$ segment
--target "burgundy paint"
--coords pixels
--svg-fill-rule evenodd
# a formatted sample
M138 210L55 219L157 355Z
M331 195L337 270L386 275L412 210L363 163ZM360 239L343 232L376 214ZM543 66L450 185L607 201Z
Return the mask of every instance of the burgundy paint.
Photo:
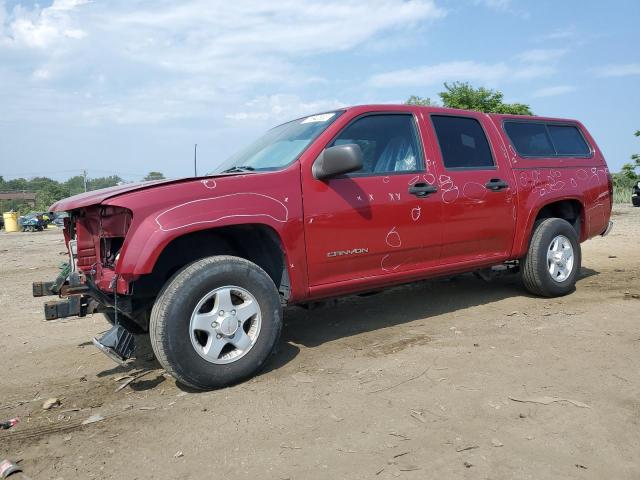
M594 150L592 158L553 158L525 159L517 155L502 127L503 120L516 117L448 109L399 105L370 105L350 108L310 145L298 161L281 171L130 184L75 196L52 205L54 211L85 211L78 225L80 261L85 273L93 266L97 285L108 292L115 273L119 274L118 292L127 294L130 282L151 271L161 251L176 237L196 231L240 224L259 224L271 228L281 240L291 281L291 303L372 289L438 275L456 274L524 256L536 215L546 204L567 199L579 201L583 208L581 241L604 232L609 219L612 203L606 163L597 145L582 124L574 121ZM371 112L404 112L414 114L429 168L418 175L404 173L317 181L311 174L312 164L323 149L354 117ZM469 116L480 121L489 139L496 166L493 170L446 170L443 164L430 118L430 114ZM116 236L126 229L126 237L115 271L99 266L101 207L116 207L102 224L103 235ZM418 181L437 184L440 192L421 199L407 193L409 185ZM510 184L507 190L491 192L482 187L490 178L499 178ZM364 248L365 254L329 257L327 252Z

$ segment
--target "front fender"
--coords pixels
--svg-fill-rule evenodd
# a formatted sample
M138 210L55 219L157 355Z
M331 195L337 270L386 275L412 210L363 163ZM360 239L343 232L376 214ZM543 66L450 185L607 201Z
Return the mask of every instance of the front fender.
M268 227L278 235L283 248L292 288L296 286L296 295L303 295L306 290L306 267L299 168L297 164L283 171L252 175L228 177L214 181L202 180L140 191L106 200L103 204L124 207L133 212L132 222L120 252L116 268L116 273L132 278L151 273L161 253L171 241L186 234L229 226L260 224Z
M286 244L281 237L292 235L291 226L280 225L278 220L274 220L280 212L258 213L252 215L244 213L235 214L230 210L221 218L217 212L210 219L206 219L206 212L199 211L195 216L187 215L185 209L177 208L172 211L163 210L154 215L145 217L138 223L135 216L122 248L116 270L118 274L132 275L136 276L151 273L158 258L166 246L175 239L184 235L195 232L220 228L226 226L248 224L261 224L269 227L278 234L284 247Z

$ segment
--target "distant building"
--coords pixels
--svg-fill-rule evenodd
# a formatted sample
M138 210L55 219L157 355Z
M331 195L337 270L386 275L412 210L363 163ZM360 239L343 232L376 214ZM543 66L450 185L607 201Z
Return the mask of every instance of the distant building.
M0 202L3 201L19 200L23 201L31 206L32 208L35 207L36 199L36 193L29 191L0 191Z

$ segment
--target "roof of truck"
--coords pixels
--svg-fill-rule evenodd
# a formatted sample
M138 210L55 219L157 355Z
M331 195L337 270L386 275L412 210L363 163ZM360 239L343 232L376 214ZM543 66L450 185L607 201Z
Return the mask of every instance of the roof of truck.
M531 115L498 114L496 113L486 113L473 110L458 109L434 106L427 106L400 104L364 104L362 105L355 105L341 108L336 110L351 110L374 111L378 110L382 111L397 110L415 111L416 108L426 113L433 114L467 115L471 112L483 114L492 118L501 119L528 120L566 122L579 123L576 119Z

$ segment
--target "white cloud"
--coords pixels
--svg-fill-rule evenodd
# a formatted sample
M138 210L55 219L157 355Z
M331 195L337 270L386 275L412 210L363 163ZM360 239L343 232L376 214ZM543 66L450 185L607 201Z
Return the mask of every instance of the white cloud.
M491 83L508 74L509 70L504 63L486 64L470 61L454 61L387 72L374 75L369 80L370 85L377 87L397 87L408 86L441 84L446 81L463 80L485 82Z
M561 49L534 49L526 51L518 55L517 58L523 62L538 63L552 62L556 61L564 56L568 53L568 49L563 48Z
M605 77L614 77L633 76L640 75L640 63L629 63L625 64L613 64L605 65L597 69L598 75Z
M33 72L32 77L37 80L46 80L50 78L51 76L51 72L46 68L42 67L37 69Z
M577 89L573 86L569 85L558 85L554 86L551 86L539 89L533 92L533 97L538 97L538 98L554 96L562 95L568 93L575 91Z
M315 55L336 53L356 48L392 35L401 37L428 22L442 18L447 13L432 0L326 0L264 2L260 0L239 0L234 2L203 0L166 0L159 4L150 0L97 2L85 0L56 0L48 7L15 7L9 13L0 0L0 65L10 56L14 73L24 81L36 79L41 85L55 78L55 88L33 91L34 105L58 105L71 118L97 123L150 123L205 116L219 120L243 117L239 108L248 98L283 94L298 95L301 104L314 103L299 96L311 84L322 85L323 80L308 59Z
M16 7L12 15L7 16L4 5L0 5L1 14L0 19L4 18L3 23L9 23L2 36L2 45L24 46L36 48L50 48L53 43L68 39L80 39L86 37L86 32L74 25L76 21L75 9L88 3L86 0L54 0L51 6L41 9L36 5L33 10L29 11L21 7Z
M262 96L253 99L242 106L242 110L233 112L226 115L226 118L233 120L268 120L273 123L274 122L300 117L310 114L336 109L346 105L338 100L318 100L310 102L306 102L297 95L277 94L276 95Z
M547 41L566 40L575 38L577 33L575 26L571 25L566 27L557 29L549 33L538 38L538 41Z
M512 79L518 79L522 80L548 76L554 72L553 68L546 66L535 66L513 67L502 62L491 64L469 61L454 61L431 65L386 72L374 75L369 80L369 84L375 87L403 87L441 84L450 81L464 81L477 82L492 85Z
M497 12L503 13L507 13L523 18L529 18L529 13L518 6L519 7L514 6L514 2L511 0L473 0L474 4L486 7Z

